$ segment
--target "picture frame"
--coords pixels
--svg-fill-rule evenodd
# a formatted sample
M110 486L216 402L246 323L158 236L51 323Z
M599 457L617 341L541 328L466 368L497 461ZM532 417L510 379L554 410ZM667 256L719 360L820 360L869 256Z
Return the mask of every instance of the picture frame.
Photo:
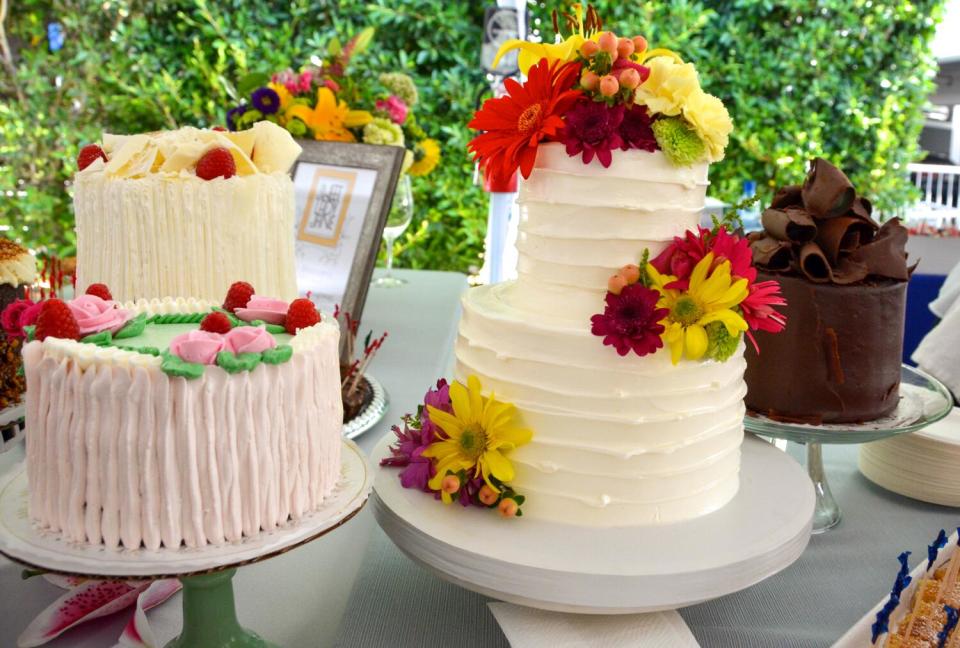
M335 304L354 319L361 318L379 250L380 242L400 174L405 151L403 147L327 141L297 140L303 150L291 170L295 191L295 213L294 230L298 288L301 293L309 292L323 313L332 314ZM341 344L341 356L345 347Z

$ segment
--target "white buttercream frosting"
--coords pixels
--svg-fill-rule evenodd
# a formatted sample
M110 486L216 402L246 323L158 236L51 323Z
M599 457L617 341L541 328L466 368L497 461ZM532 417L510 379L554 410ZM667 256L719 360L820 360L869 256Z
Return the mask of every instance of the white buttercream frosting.
M568 157L560 144L546 144L539 149L535 171L521 184L518 280L474 289L465 294L456 350L456 378L463 381L473 373L496 398L515 403L522 423L534 431L533 441L510 454L517 470L512 486L527 496L523 514L587 527L668 523L703 515L722 507L738 492L744 393L742 348L726 363L683 361L674 366L666 349L650 356L620 356L590 332L590 315L603 311L607 279L626 263L638 263L645 247L653 256L699 222L707 184L707 164L674 168L662 154L639 151L615 152L610 168Z
M193 380L166 375L159 369L159 357L54 338L28 343L23 352L27 385L27 467L30 490L29 515L38 525L73 541L117 547L178 548L237 541L318 509L339 480L342 419L339 366L339 327L327 317L323 322L301 331L290 341L296 352L288 362L277 365L262 363L252 370L230 374L216 366L208 366L201 377Z

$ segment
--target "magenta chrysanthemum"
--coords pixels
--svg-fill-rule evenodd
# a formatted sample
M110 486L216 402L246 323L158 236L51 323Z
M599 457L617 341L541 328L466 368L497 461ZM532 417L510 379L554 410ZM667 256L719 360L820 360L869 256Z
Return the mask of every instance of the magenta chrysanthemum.
M629 110L625 112L619 131L622 141L621 148L624 150L637 149L654 152L658 147L654 134L651 127L652 119L646 107L635 105Z
M439 379L436 389L429 389L424 398L424 403L418 427L415 419L405 416L403 428L394 425L392 429L398 440L390 449L391 455L381 460L381 465L404 468L400 475L401 484L405 488L413 488L429 492L428 481L436 474L433 462L429 458L421 456L423 451L436 440L437 429L429 419L428 406L450 413L452 409L449 393L449 386L445 379Z
M659 292L637 283L624 287L619 295L607 292L605 313L592 316L592 333L597 336L602 336L604 345L614 346L621 356L627 355L632 349L639 357L652 353L663 346L661 335L665 327L660 323L669 313L668 309L656 308Z
M604 167L609 167L612 161L612 149L622 148L623 142L619 130L624 117L625 110L623 105L608 106L604 103L587 100L578 102L565 114L565 127L560 136L566 147L567 154L571 156L582 154L583 164L589 164L595 155Z

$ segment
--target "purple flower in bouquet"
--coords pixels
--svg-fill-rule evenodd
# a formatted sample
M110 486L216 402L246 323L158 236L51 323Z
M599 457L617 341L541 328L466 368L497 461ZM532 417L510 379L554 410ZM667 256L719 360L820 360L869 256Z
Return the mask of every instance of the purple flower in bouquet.
M452 412L452 406L449 395L449 387L445 380L440 379L435 389L428 390L424 398L424 405L419 422L414 418L406 417L402 429L396 425L392 429L398 440L390 449L392 455L382 460L380 465L405 468L400 475L401 483L404 488L413 488L430 492L427 483L436 473L434 465L430 459L422 456L423 451L435 440L437 429L429 419L426 407L431 406L446 412Z
M583 164L589 164L595 155L604 167L609 167L612 161L612 149L621 148L623 142L619 130L625 111L623 105L609 106L604 103L585 100L575 104L565 116L565 128L561 135L568 155L573 156L582 153Z
M251 96L251 102L253 107L265 115L275 114L278 110L280 105L280 98L276 91L268 87L261 87L254 91Z
M227 126L230 131L236 131L237 127L236 120L246 112L247 108L246 104L241 104L227 111L226 116L226 122Z
M635 105L629 110L625 112L623 120L620 125L619 131L622 141L621 146L622 150L637 149L654 152L658 147L651 125L652 119L646 107Z
M459 502L464 507L473 505L477 505L479 497L478 496L480 490L484 484L483 476L479 476L467 481L461 488L459 494Z
M429 417L428 408L433 407L447 413L453 413L452 405L449 393L449 385L446 380L441 378L438 381L435 389L429 389L424 398L424 405L421 416L421 426L424 431L430 435L430 442L432 443L439 430L434 425Z
M406 103L399 97L395 95L391 95L387 100L377 100L375 104L376 110L388 115L391 121L401 126L405 121L409 113L409 109Z

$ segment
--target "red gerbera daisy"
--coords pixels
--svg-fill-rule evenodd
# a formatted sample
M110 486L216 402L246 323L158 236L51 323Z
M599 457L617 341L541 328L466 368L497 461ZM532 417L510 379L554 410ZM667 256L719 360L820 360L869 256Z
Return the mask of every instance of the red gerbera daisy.
M751 332L753 330L760 330L777 333L783 330L786 324L786 317L772 307L786 305L786 301L780 292L779 282L772 280L765 281L753 283L750 287L748 296L739 304L744 318L750 329L746 333L759 354L759 347Z
M529 177L535 163L537 148L542 140L555 137L563 127L562 116L580 95L580 91L571 89L581 71L578 63L555 64L551 67L547 59L543 59L529 69L527 81L522 85L511 78L504 83L509 95L486 101L468 125L472 129L486 131L474 137L467 147L483 167L507 179L519 168L524 178Z
M688 230L683 237L675 237L673 242L650 263L660 272L677 276L677 281L669 283L666 287L672 289L686 290L689 286L689 278L694 267L708 252L713 252L715 258L714 267L728 260L731 265L731 273L734 277L746 279L752 284L756 280L757 271L752 265L752 254L747 240L732 234L724 227L720 227L714 232L699 225L697 232Z
M655 307L661 293L638 283L626 286L619 295L609 292L606 296L606 307L604 313L593 315L591 331L595 335L604 337L603 344L614 346L621 357L633 350L640 357L654 352L664 345L661 336L665 327L660 323L669 313L668 309Z

